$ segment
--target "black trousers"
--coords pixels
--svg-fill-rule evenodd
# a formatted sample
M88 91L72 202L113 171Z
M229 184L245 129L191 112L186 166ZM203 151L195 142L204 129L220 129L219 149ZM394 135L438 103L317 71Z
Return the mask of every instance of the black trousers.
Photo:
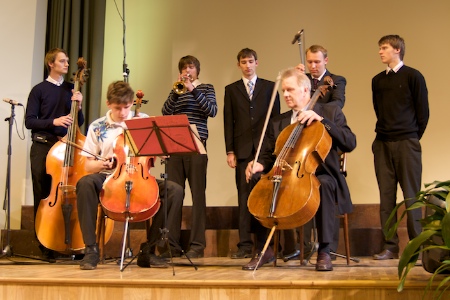
M300 250L299 239L299 231L300 227L292 230L283 230L284 238L284 247L288 252L283 253L288 254L295 249ZM310 242L314 242L313 229L314 231L313 221L315 220L311 220L304 225L303 224L303 228L304 236L303 237L305 246L308 247L310 246ZM335 217L335 223L333 229L334 230L333 237L333 241L329 245L331 251L336 252L338 248L339 244L339 237L340 219L337 217ZM317 223L316 225L316 232L317 230ZM338 212L335 213L337 216Z
M235 171L235 178L238 195L239 224L239 242L237 246L241 249L245 251L252 251L253 247L253 243L251 225L254 218L250 213L248 209L247 203L249 195L251 191L251 184L246 182L245 170L249 162L253 160L253 156L246 159L237 160L237 163Z
M92 245L96 243L96 234L97 212L99 201L99 195L107 175L98 173L83 176L78 182L76 187L77 195L77 205L79 221L85 245ZM168 191L167 204L168 212L167 225L169 232L168 239L173 247L177 247L180 234L181 220L181 212L183 196L183 191L180 185L167 180L167 187ZM165 189L163 180L157 180L160 196L162 200L160 208L154 217L154 221L148 231L148 240L154 242L160 237L159 230L164 224L164 199Z
M396 205L397 199L397 186L399 184L403 192L404 199L414 198L416 194L421 189L422 162L422 153L420 143L418 139L408 139L399 141L387 142L376 140L373 142L372 147L375 169L380 195L380 216L381 226L385 225L392 211ZM422 217L421 209L407 210L407 227L409 238L412 239L421 233L421 226L419 221ZM395 253L399 253L399 241L397 233L392 239L385 241L384 249L390 250ZM407 208L413 204L414 200L409 200L405 203ZM392 224L397 223L397 217L393 217Z
M205 236L206 226L206 181L208 157L206 154L195 154L191 155L173 155L168 159L167 170L168 179L180 185L184 192L186 180L188 180L192 198L192 218L191 223L190 246L191 249L201 251L206 247L206 240Z
M53 143L47 143L33 142L30 151L30 160L32 181L34 201L34 216L35 218L41 200L46 198L49 194L51 189L51 184L52 180L51 176L47 174L46 167L46 158L49 151L53 145Z

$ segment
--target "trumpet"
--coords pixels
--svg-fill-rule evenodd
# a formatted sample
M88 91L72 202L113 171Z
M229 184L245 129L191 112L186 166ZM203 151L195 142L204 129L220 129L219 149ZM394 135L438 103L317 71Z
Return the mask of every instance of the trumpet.
M184 76L182 79L183 80L177 81L173 84L173 90L176 94L181 95L187 92L187 88L185 83L186 79ZM192 81L192 78L190 74L187 74L188 79L191 81Z

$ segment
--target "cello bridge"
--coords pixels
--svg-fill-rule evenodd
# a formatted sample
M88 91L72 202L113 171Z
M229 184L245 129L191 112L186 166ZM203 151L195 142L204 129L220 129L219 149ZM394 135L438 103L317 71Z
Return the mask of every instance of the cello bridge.
M272 182L277 183L281 182L282 178L282 176L280 175L274 175L272 178Z
M286 167L287 167L291 170L293 170L293 167L289 164L285 161L287 160L283 160L282 163L282 169L284 172L285 168Z

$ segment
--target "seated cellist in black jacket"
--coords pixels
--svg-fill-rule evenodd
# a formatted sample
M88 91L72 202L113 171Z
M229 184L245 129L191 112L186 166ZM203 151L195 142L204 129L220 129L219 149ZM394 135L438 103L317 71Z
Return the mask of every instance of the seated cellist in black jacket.
M282 71L281 82L282 93L287 105L291 110L271 119L269 123L259 157L254 168L251 161L247 167L246 172L247 179L254 186L258 180L261 172L269 172L275 161L276 157L273 153L275 149L275 145L277 138L283 129L295 122L299 122L308 126L315 122L321 122L332 139L331 149L324 163L320 164L314 173L320 182L320 204L316 216L319 246L316 267L316 271L329 271L333 270L330 254L329 244L332 240L335 215L335 207L337 202L339 213L348 213L352 211L352 205L349 190L345 178L340 172L340 165L337 149L346 152L352 151L356 146L356 137L347 125L346 119L342 111L337 105L317 103L312 110L304 110L310 101L310 94L311 84L307 76L292 68ZM267 238L267 229L257 223L255 231L257 239L257 253L247 265L243 266L243 270L252 270L274 260L274 252L269 246L258 265L259 256Z

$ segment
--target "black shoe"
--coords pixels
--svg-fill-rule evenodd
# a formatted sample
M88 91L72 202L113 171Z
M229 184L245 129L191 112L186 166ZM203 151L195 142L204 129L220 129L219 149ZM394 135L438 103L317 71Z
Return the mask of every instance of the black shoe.
M159 258L168 259L177 257L181 257L181 251L177 249L173 248L171 248L171 252L169 254L169 250L167 250L162 253L158 256Z
M237 252L232 253L231 256L232 259L236 259L251 258L252 256L252 250L247 250L240 248L239 248Z
M55 259L56 255L55 251L52 250L47 248L41 244L40 243L39 247L41 251L43 259L49 261L47 262L53 263L57 261Z
M190 249L185 255L185 257L188 257L189 259L198 258L203 258L204 256L204 250L198 250Z
M80 261L80 269L85 270L92 270L96 269L97 265L98 264L100 260L99 253L99 249L97 244L93 244L95 245L87 246L86 245L84 258Z
M167 268L168 266L165 260L161 258L150 252L151 251L150 246L150 245L147 241L146 243L142 243L140 249L137 259L137 264L139 267L148 268L152 267L155 268Z

